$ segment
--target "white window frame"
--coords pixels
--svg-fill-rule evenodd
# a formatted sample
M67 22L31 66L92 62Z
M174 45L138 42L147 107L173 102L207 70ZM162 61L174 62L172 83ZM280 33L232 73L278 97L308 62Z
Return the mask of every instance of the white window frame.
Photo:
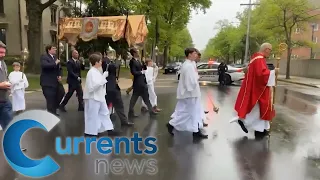
M313 32L314 31L319 31L319 24L314 24Z
M319 38L315 37L314 36L313 43L317 44L318 43L318 39Z
M295 31L296 34L298 34L302 31L301 30L300 28L296 28Z

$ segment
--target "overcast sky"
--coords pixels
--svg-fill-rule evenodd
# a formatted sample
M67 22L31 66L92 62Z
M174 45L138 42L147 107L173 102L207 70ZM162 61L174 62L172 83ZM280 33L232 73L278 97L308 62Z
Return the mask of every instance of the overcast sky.
M213 37L217 32L215 23L223 19L227 19L231 22L238 23L240 22L236 19L237 12L243 11L245 7L240 6L241 3L249 4L249 0L212 0L212 6L207 10L206 14L193 12L192 17L188 25L188 28L191 34L194 43L196 48L200 50L204 50L209 39Z

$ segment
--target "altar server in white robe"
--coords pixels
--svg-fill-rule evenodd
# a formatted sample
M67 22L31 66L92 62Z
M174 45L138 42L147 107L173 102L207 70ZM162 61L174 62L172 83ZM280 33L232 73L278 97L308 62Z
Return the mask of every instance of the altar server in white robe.
M102 55L98 53L93 53L95 54L90 55L89 60L92 66L92 67L88 72L86 78L86 84L84 90L84 94L83 98L85 107L84 106L85 126L85 135L90 136L96 136L100 133L107 131L112 131L114 128L110 118L110 114L105 100L106 90L106 84L107 82L106 77L108 77L108 71L102 72Z
M260 139L268 135L268 131L270 127L270 122L275 115L273 104L273 97L272 92L273 93L272 87L275 86L275 73L278 69L273 70L269 70L269 69L266 63L266 58L268 58L272 51L272 45L269 43L265 43L261 45L259 52L252 55L251 59L248 65L246 74L244 80L242 84L235 104L235 109L237 113L237 117L229 122L237 122L245 133L249 133L247 127L255 131L255 137Z
M25 96L25 90L29 85L26 75L22 72L20 70L20 63L14 61L13 66L14 71L11 72L8 77L9 80L12 85L11 87L12 101L12 109L13 111L18 113L25 110L26 109Z
M150 59L148 59L145 61L147 65L147 69L145 74L148 88L149 98L151 104L154 109L154 111L159 112L162 110L158 108L157 103L157 96L155 92L154 86L155 80L156 82L157 73L158 73L156 68L155 68L153 64L154 64L152 60ZM142 99L142 111L147 111L147 106Z
M178 131L186 131L193 132L193 137L208 138L208 135L203 134L200 129L203 128L203 123L202 119L203 115L203 110L201 106L201 99L200 101L201 96L200 87L198 81L198 75L194 65L194 61L196 60L198 50L194 48L187 48L185 51L186 59L181 68L180 73L180 79L178 84L177 93L177 102L174 113L172 114L171 119L167 124L168 132L172 135L174 135L173 132L174 129Z

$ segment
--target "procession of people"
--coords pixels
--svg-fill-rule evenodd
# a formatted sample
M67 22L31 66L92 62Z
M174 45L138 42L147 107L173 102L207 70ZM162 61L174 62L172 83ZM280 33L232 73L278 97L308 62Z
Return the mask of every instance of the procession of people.
M129 111L127 117L124 111L124 106L121 95L121 91L118 83L119 74L117 71L118 67L108 52L104 56L99 52L94 53L89 56L89 61L91 67L87 74L83 91L82 86L82 81L81 70L84 70L84 63L79 61L79 55L77 50L72 50L72 57L68 60L67 65L68 74L67 75L68 90L66 94L61 81L62 77L60 60L56 56L56 47L52 45L46 46L46 53L40 57L41 69L40 82L43 94L46 100L47 111L59 117L57 110L61 112L67 112L65 107L75 91L78 99L78 111L84 111L85 127L84 134L87 136L96 136L103 132L107 131L109 135L116 135L120 133L114 129L112 113L114 109L118 116L122 126L128 126L130 127L134 125L134 118L138 117L134 112L134 107L140 96L142 100L142 111L149 112L150 116L154 116L161 112L157 102L157 97L154 85L158 74L158 67L150 58L142 62L139 52L136 48L130 48L131 59L129 64L131 73L133 77L132 94L129 106ZM262 138L268 135L271 119L276 115L271 101L272 93L272 87L275 86L275 74L278 69L268 69L265 58L270 56L272 49L272 45L268 43L262 44L259 52L253 55L246 70L246 74L240 89L235 105L235 109L237 116L229 122L237 122L244 132L248 134L248 129L254 130L256 138ZM201 53L195 48L185 48L185 55L186 59L182 65L180 71L180 79L177 89L177 104L171 116L171 120L166 125L169 133L174 136L174 130L181 131L188 131L193 133L194 137L201 138L209 138L202 129L208 125L205 123L206 115L209 111L204 110L201 101L201 93L198 74L196 64L201 58ZM0 104L1 126L4 130L13 117L13 111L19 113L26 109L24 93L29 84L26 75L20 71L20 63L17 62L13 63L14 71L8 74L6 65L3 59L5 55L5 44L0 42L0 73ZM213 111L218 112L219 108L213 104ZM9 93L12 93L12 104L9 99ZM111 111L108 107L112 107Z

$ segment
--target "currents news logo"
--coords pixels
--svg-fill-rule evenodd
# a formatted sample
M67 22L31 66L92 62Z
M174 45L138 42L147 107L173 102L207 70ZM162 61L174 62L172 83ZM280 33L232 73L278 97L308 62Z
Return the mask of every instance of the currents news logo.
M33 128L39 128L47 131L48 132L52 130L60 121L57 117L46 111L40 110L30 110L32 111L27 111L15 117L9 125L4 133L3 140L3 151L8 164L17 172L25 176L33 178L39 178L49 176L57 172L60 168L59 164L48 155L41 159L31 159L24 154L21 150L20 141L24 133ZM128 155L133 153L137 155L152 155L157 153L158 149L156 142L157 138L151 137L141 138L138 133L134 133L132 137L117 137L113 139L106 137L97 138L93 137L64 137L66 138L56 137L55 147L56 151L59 155L77 155L80 151L80 144L84 144L85 154L90 155L93 147L101 154L106 155L112 153L117 155L123 152ZM114 159L110 162L102 159L97 159L95 165L95 172L98 173L102 162L105 167L105 173L110 171L116 174L127 168L129 174L133 171L132 167L138 166L141 172L141 169L146 166L148 174L152 174L157 173L156 160L152 159L144 159L137 165L136 159L130 162L126 159ZM145 148L144 150L139 149L141 146L140 142L144 144ZM121 164L123 166L122 170L118 171ZM114 163L117 169L113 169ZM122 148L122 144L124 145L124 149Z

